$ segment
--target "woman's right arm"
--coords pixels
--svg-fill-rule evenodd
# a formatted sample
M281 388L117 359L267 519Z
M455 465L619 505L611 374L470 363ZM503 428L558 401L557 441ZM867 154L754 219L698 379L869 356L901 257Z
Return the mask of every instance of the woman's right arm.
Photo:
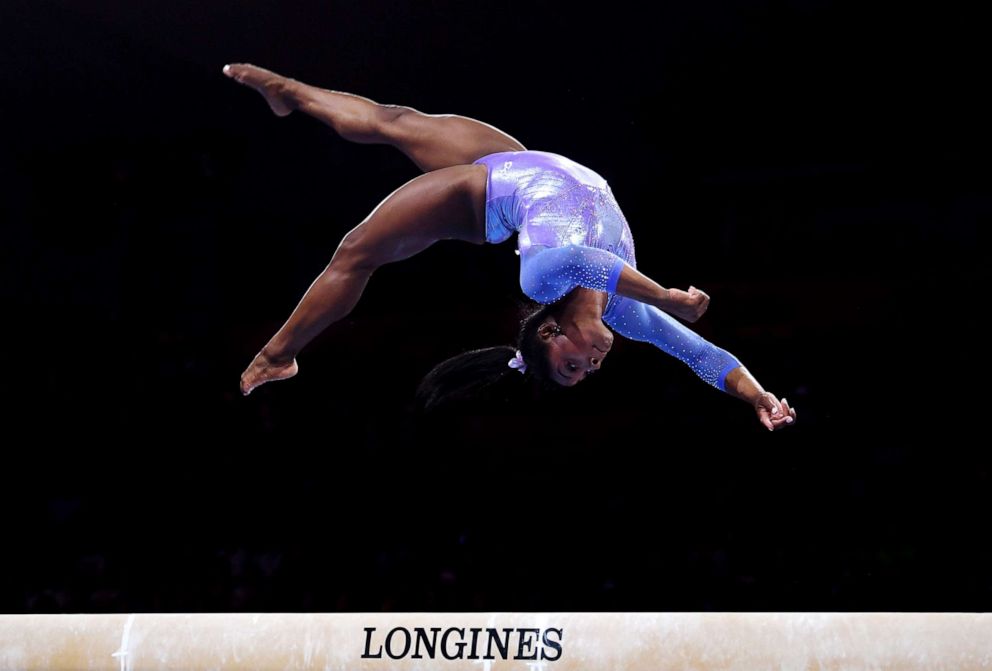
M754 407L759 419L763 425L771 431L795 422L797 415L795 409L790 407L785 398L780 401L772 394L764 390L760 384L743 365L730 371L725 378L725 391L729 394L746 402Z
M629 339L651 343L663 351L687 364L702 380L722 391L726 391L726 379L731 372L742 365L736 357L726 350L713 344L660 308L645 302L621 296L603 313L603 321L619 334Z
M603 316L604 321L619 334L630 339L651 343L660 349L684 362L705 382L737 398L748 402L755 410L761 423L771 431L796 421L796 412L783 398L780 402L774 395L765 391L736 356L707 340L656 306L624 297L618 300Z

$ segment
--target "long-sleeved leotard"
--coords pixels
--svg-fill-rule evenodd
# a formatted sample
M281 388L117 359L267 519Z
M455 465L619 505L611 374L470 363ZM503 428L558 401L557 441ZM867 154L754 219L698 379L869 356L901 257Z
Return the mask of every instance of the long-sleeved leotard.
M723 391L726 374L742 364L735 356L709 342L659 308L616 293L616 286L625 263L636 269L636 260L631 232L606 180L593 171L558 154L539 151L518 151L489 154L474 161L488 167L486 214L486 240L495 245L517 233L517 253L521 256L520 285L525 294L544 305L560 299L577 286L608 292L608 299L602 320L625 338L651 343L687 364L701 379Z

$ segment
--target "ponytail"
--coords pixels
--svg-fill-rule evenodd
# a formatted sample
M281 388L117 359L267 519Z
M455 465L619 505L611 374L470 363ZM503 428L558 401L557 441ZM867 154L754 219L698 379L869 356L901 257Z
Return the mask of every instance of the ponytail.
M423 379L418 387L415 397L417 406L428 412L443 404L471 397L477 392L488 387L509 374L519 375L507 362L515 356L515 347L500 345L467 351L450 358L435 366Z
M542 305L531 302L521 304L521 319L516 345L500 345L467 351L452 357L438 364L422 379L415 393L415 405L424 412L429 412L447 403L468 398L509 376L536 379L546 388L557 388L550 381L550 364L547 358L547 346L536 333L549 315L557 318L562 302ZM523 374L517 364L511 366L510 361L514 359L519 349L526 367Z

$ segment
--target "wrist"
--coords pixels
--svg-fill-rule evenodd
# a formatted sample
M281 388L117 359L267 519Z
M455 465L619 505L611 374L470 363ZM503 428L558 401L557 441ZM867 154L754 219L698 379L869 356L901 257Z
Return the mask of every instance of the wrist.
M761 386L743 365L730 370L725 379L725 391L733 396L749 403L752 405L756 405L764 393L764 389Z
M654 302L654 306L664 310L671 307L675 304L675 298L671 289L663 287L659 285Z

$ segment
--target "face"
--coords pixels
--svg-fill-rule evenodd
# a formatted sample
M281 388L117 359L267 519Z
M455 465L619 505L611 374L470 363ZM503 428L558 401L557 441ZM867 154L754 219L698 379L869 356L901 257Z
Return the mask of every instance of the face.
M543 324L539 332L548 343L548 354L552 378L557 383L564 386L573 386L598 371L613 343L613 335L601 322L599 325L591 324L582 328L559 326L553 323Z

